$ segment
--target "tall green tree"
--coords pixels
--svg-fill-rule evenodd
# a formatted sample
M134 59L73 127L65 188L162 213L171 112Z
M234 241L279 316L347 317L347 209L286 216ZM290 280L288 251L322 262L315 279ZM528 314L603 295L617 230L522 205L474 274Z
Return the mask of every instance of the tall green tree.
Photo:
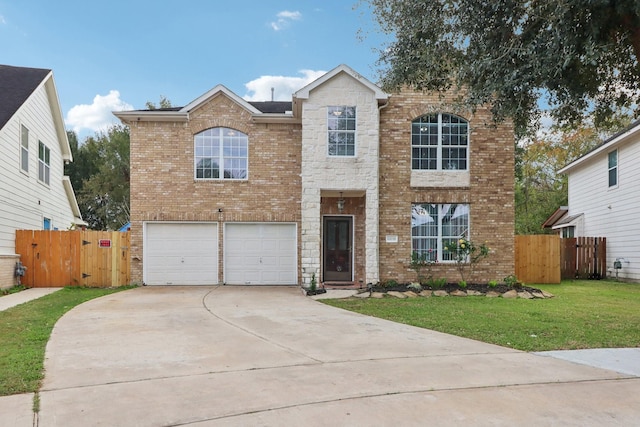
M83 190L84 184L91 176L97 172L99 161L99 151L97 143L94 139L87 139L83 144L79 144L78 137L76 133L72 131L67 131L67 134L73 158L74 161L65 166L65 174L69 176L75 192L78 194Z
M557 173L560 169L588 152L597 146L610 135L630 124L631 118L622 114L616 114L611 121L611 125L603 128L599 128L591 124L585 124L576 129L555 129L550 133L519 143L516 155L517 162L516 173L515 203L516 219L515 230L517 234L539 234L550 230L543 230L542 223L560 206L567 205L568 199L567 177Z
M524 135L540 117L541 110L548 110L558 124L578 124L589 114L597 126L604 122L617 110L639 105L640 98L640 2L636 0L535 0L360 0L370 5L382 31L395 37L381 52L380 61L383 66L382 86L394 88L406 84L420 89L439 90L456 87L465 89L463 101L471 106L490 104L497 119L513 118L518 135Z
M78 145L77 137L73 132L69 138L74 158L74 162L67 166L66 172L69 176L76 192L79 206L84 219L89 225L89 229L100 230L116 230L129 221L130 191L130 173L129 152L130 138L128 126L114 125L105 132L101 132L92 137L88 137L82 144Z

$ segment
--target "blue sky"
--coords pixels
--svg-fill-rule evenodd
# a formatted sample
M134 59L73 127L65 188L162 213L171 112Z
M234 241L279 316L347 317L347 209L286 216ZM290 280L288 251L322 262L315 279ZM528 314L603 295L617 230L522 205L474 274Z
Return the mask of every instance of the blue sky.
M68 129L76 130L83 139L116 120L110 111L145 107L147 101L157 102L162 94L177 106L185 105L220 83L247 100L269 100L274 86L276 100L291 100L291 93L325 72L344 62L375 83L378 79L376 49L381 49L386 38L378 32L370 12L364 4L353 10L357 0L246 0L220 1L193 0L185 2L158 0L111 0L107 1L67 0L0 0L0 64L53 69L61 106Z

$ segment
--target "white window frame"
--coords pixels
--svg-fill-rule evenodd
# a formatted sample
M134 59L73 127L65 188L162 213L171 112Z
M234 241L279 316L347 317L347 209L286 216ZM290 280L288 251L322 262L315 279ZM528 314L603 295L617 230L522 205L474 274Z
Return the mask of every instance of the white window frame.
M420 255L426 254L429 261L434 262L450 263L455 262L450 253L444 249L448 244L463 239L469 240L470 232L470 205L462 203L458 204L450 203L445 204L415 203L412 207L411 230L412 246L412 253L416 252ZM457 221L451 223L452 219Z
M41 141L38 141L39 146L38 155L38 165L39 163L38 172L38 180L45 184L48 185L50 184L50 150L48 146Z
M608 175L608 188L614 188L618 186L619 177L618 170L618 166L619 162L618 160L619 154L617 149L616 149L608 153L607 157ZM612 166L612 155L615 155L614 161L616 162ZM612 172L614 173L613 177L615 177L615 181L616 182L612 183Z
M249 152L248 136L242 132L234 129L223 127L217 127L204 130L194 135L194 179L198 181L204 181L239 180L244 181L248 180L249 168ZM216 168L210 167L199 167L199 163L207 160L215 164L214 160L217 160L218 169L217 167L218 177L213 176ZM207 176L207 171L211 171L211 176Z
M357 110L356 106L351 106L344 105L340 106L327 106L327 156L332 157L356 157L357 153L357 142L356 138L357 124ZM339 141L332 142L332 139L343 139L347 140L345 142ZM350 154L348 148L352 146L353 152ZM346 115L352 111L352 116ZM342 152L341 147L344 147L344 152Z
M424 114L411 122L411 166L412 170L463 171L469 171L470 131L469 121L455 114L445 113ZM453 138L464 139L464 143L454 144L444 144L445 135L442 130L447 124L454 125L459 125L464 124L466 128L466 133L448 134L450 142ZM465 161L465 168L450 167L454 164L449 162L445 167L444 151L448 149L457 149L465 149L465 157L458 157L452 160L456 163ZM414 156L414 150L435 149L436 153L435 159L418 157ZM422 163L435 161L435 168L431 167L415 167L415 161ZM446 116L460 120L456 123L443 123L443 117ZM423 139L432 139L436 138L436 144L421 144ZM437 133L432 135L429 131L433 128L430 125L437 125ZM437 117L437 122L429 121L421 122L422 118L429 119Z
M21 124L20 131L20 167L21 171L28 174L29 170L29 129L25 125Z

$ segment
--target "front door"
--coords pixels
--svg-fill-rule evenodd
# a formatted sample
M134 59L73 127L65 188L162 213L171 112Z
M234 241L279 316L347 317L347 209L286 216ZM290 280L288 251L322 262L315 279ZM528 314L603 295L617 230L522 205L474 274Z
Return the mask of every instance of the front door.
M352 217L325 217L323 231L324 281L352 281Z

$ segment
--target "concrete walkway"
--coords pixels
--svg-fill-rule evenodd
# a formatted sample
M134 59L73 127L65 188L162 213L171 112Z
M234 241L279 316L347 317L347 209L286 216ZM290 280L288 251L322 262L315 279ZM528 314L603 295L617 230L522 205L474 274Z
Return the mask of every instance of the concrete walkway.
M5 295L0 297L0 311L3 311L7 309L33 300L52 293L63 288L30 288L16 293Z
M38 426L268 426L308 426L539 425L637 425L640 421L640 377L527 353L335 309L303 296L296 287L143 287L106 296L86 303L68 312L56 325L48 345L45 364L46 376L40 395L41 409L36 421ZM7 415L8 405L0 397L0 425L28 425L30 414ZM16 411L25 409L13 396Z

